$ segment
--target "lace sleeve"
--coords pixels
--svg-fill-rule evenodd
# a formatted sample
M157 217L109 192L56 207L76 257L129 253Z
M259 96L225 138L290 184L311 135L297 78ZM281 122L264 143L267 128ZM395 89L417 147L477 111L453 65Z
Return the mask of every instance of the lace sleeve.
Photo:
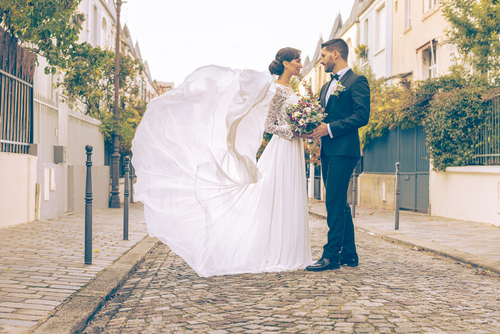
M277 135L288 140L292 140L293 136L293 133L288 126L284 125L277 125L275 124L279 117L281 116L280 113L282 106L287 97L285 91L280 87L278 87L276 93L273 98L270 104L269 112L266 120L265 127L265 131L269 133ZM283 123L285 122L283 119Z

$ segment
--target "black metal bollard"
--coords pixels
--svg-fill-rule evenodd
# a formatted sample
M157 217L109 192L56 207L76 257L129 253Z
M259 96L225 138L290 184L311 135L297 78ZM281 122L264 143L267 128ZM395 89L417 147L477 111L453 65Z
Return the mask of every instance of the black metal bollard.
M124 189L124 210L123 233L123 240L128 240L129 228L129 198L130 190L129 192L130 170L130 158L129 156L125 156L125 173L124 182L125 180Z
M352 182L351 193L352 211L351 209L352 214L352 218L356 218L356 211L357 191L357 177L356 168L355 168L352 175Z
M132 164L130 164L130 203L134 203L133 197L134 193L133 187L134 189L134 169Z
M399 217L400 197L400 164L398 161L395 165L396 166L396 170L395 191L395 230L399 230Z
M92 175L91 170L92 164L91 157L93 148L90 144L85 147L87 154L87 159L86 163L87 169L86 181L85 212L85 264L92 264L92 200L93 202L92 193Z

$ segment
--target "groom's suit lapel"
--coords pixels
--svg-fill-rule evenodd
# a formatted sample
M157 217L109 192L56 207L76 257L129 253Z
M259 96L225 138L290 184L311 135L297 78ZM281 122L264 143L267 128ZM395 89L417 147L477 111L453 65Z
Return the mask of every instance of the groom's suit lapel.
M330 102L335 98L336 98L332 93L329 98L327 107L326 105L325 107L326 101L326 95L332 83L332 79L330 82L326 83L323 87L327 86L326 87L326 88L322 90L321 95L321 104L325 109L329 106L331 107L334 104ZM346 84L347 84L348 79L352 74L353 73L352 69L349 69L339 80L343 86L347 88Z
M325 108L325 99L326 93L328 90L330 83L331 85L331 80L330 82L324 84L321 91L320 96L320 103L323 108Z
M349 69L344 75L344 77L343 75L341 79L340 77L340 81L344 87L345 85L346 87L346 83L348 79L354 72L353 73L352 69Z
M353 72L352 69L349 69L339 80L342 85L346 88L346 91L350 85L350 81L348 81L349 77L351 76ZM340 97L341 96L336 97L334 94L330 95L328 102L327 107L331 107L327 109L331 109L336 103L334 103L334 99L339 99ZM325 96L326 98L326 94L325 92Z

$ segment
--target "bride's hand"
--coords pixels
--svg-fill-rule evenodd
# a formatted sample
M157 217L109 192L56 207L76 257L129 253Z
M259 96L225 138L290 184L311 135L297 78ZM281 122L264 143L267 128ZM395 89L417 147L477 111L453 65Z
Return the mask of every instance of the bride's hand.
M292 131L294 135L294 136L304 139L308 139L309 137L309 135L307 134L300 134L299 132L293 131Z

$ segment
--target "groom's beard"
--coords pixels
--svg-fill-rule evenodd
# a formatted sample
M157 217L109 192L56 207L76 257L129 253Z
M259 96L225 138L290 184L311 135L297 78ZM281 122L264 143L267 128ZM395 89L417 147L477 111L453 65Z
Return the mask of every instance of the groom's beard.
M334 64L328 63L330 64L326 64L325 68L325 72L328 73L332 73L334 68L335 68L335 65L337 64L333 63Z

